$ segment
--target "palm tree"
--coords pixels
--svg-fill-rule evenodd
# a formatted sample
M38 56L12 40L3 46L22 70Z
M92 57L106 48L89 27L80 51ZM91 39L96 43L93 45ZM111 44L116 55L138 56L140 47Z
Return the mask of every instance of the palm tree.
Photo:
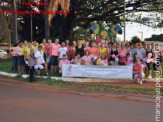
M48 20L48 15L46 13L44 17L45 17L45 38L48 40L50 37L50 30ZM44 9L46 12L48 8L46 7L48 6L44 6ZM48 2L48 0L44 0L44 2Z
M17 15L15 14L13 14L13 38L14 42L13 40L14 44L16 44L18 40L18 36L17 23ZM17 7L16 0L13 0L13 4L12 8L13 6L13 11L15 11Z
M64 11L67 11L65 10L69 11L70 3L71 0L50 0L49 6L48 9L49 11L53 10L53 12L57 11L59 3L61 5L61 9ZM49 14L48 17L49 24L50 24L52 19L54 16L54 15Z

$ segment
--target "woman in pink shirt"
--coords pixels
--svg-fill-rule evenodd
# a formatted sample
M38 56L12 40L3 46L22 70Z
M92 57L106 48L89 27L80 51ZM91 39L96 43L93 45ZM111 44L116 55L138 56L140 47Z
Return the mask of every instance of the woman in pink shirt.
M96 44L99 44L101 42L101 38L100 40L99 35L96 35L96 41L95 39Z
M133 66L133 70L134 78L136 81L136 83L141 84L142 84L142 82L144 75L142 66L139 58L137 58L136 61Z
M126 64L126 60L127 48L126 50L125 45L122 41L121 46L121 48L119 50L119 65L125 65Z
M47 44L45 46L45 52L47 57L46 58L46 64L48 65L50 62L50 54L51 42L53 42L49 39Z
M66 60L66 54L63 54L62 57L63 57L62 60L59 61L59 68L60 68L59 72L62 73L62 65L65 64L70 64L70 62L67 58Z
M84 51L88 50L89 51L90 51L89 42L85 42L84 45Z
M59 43L59 39L57 39L54 41L56 42L51 44L51 48L49 49L51 49L50 54L51 52L50 56L51 56L50 60L51 68L51 73L52 73L54 69L55 72L57 72L58 64L59 57L58 59L59 55L59 52L58 51L61 46Z
M92 56L90 55L88 49L87 51L86 49L85 54L82 58L82 64L85 65L92 65L93 64L92 60Z

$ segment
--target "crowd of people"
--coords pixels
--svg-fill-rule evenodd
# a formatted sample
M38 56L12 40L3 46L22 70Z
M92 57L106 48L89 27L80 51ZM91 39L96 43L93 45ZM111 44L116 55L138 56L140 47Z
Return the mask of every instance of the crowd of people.
M40 72L44 69L47 76L50 73L57 72L59 66L59 72L62 73L62 65L65 64L88 65L98 65L102 66L115 65L133 65L133 72L134 78L138 84L142 84L145 69L150 80L152 78L151 69L158 70L161 72L161 66L156 66L156 61L159 55L161 63L162 51L157 51L159 45L157 44L154 45L153 43L149 44L143 43L145 44L139 43L133 44L128 42L126 43L122 42L118 43L113 42L113 40L101 38L97 35L95 40L90 40L88 41L83 38L77 41L73 41L70 46L69 40L63 41L60 43L59 39L56 39L53 43L51 39L47 40L43 39L41 44L39 44L35 41L31 43L26 40L24 42L20 42L12 48L11 53L13 60L12 72L16 72L18 67L19 74L30 74L30 82L34 81L33 80L33 75L35 70L37 71L37 75L40 76Z

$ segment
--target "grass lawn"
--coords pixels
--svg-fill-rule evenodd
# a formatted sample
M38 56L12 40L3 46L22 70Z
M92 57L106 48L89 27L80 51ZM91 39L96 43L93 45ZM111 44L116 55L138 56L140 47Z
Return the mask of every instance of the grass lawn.
M135 87L120 87L114 86L107 84L102 84L96 83L92 84L84 83L65 82L60 80L55 80L49 79L51 78L44 80L46 79L38 78L40 79L35 78L35 82L38 83L48 85L64 88L76 89L85 90L90 90L102 92L103 91L108 92L125 93L134 94L151 95L155 95L156 93L156 92L155 88L151 88ZM20 76L18 76L14 78L3 76L0 75L1 78L5 78L10 79L19 80L23 82L28 82L28 79L25 79ZM163 91L163 88L161 88L161 91ZM161 92L161 95L163 95L163 92Z
M51 78L44 80L46 79L40 79L42 78L38 79L36 77L36 82L39 83L43 84L56 86L58 87L62 87L78 89L90 90L107 91L117 92L126 93L142 94L145 95L154 95L155 93L155 88L151 88L129 87L118 87L107 84L102 84L96 83L92 84L82 83L77 83L67 82L55 80L49 79ZM12 63L11 61L4 61L0 63L0 71L10 72L11 71L11 67ZM22 77L18 76L14 78L4 77L6 76L0 76L1 77L12 79L20 80L26 82L28 82L28 79L23 79ZM55 76L61 76L61 74L57 73L51 75ZM163 68L163 63L161 64L162 66ZM161 88L161 92L163 89L163 88ZM45 73L41 74L44 75L44 74ZM153 74L154 76L154 71ZM163 96L163 93L161 93L162 94Z

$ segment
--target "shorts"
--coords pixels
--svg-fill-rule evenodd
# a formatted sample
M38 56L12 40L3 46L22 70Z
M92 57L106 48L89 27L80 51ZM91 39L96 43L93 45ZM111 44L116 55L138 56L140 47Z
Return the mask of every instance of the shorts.
M50 60L50 64L53 65L58 65L58 56L51 56Z
M138 78L142 79L144 77L144 73L140 72L142 73L136 74L134 75L134 79L138 79Z
M146 63L148 71L149 70L151 70L152 63Z
M45 62L46 60L46 54L45 53L43 54L44 60Z
M154 71L157 71L162 68L161 67L160 65L156 65L156 63L153 63L153 67Z
M41 70L45 69L45 64L40 64L42 65L35 65L34 68L36 70Z
M17 59L17 65L24 65L25 64L24 57L25 56L18 56Z
M50 57L46 57L46 63L50 63Z

